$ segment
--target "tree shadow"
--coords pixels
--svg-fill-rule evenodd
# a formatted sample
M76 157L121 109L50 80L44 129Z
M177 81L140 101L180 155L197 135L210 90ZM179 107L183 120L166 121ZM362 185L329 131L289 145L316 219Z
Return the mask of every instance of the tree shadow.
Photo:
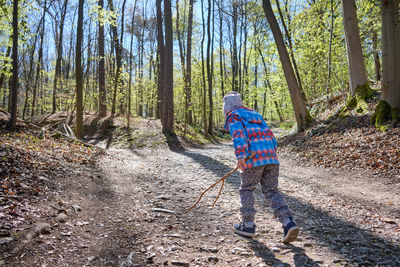
M282 194L294 213L297 221L303 232L305 232L309 235L321 245L327 248L347 261L359 264L361 260L366 265L375 265L384 262L400 259L400 248L398 244L393 244L387 239L380 237L368 230L360 228L342 218L336 217L328 212L309 203L287 195ZM210 157L198 153L187 151L181 151L180 153L191 158L216 175L221 176L232 169L219 161ZM294 252L299 266L305 266L300 263L305 261L313 263L305 254L303 250L297 248ZM240 179L228 179L225 181L238 190L240 183ZM255 197L260 200L264 198L262 194L255 191ZM271 256L267 249L265 257ZM260 244L254 243L256 248L261 246ZM287 177L288 181L293 178ZM265 204L258 202L265 207ZM317 266L315 262L312 266Z

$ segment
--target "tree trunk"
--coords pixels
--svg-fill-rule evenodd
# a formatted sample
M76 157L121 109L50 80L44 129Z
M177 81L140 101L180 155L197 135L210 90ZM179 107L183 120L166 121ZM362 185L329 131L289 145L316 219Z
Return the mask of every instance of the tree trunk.
M213 76L212 78L211 59L212 55L211 46L211 15L212 7L211 0L208 0L208 6L207 27L207 56L206 60L207 70L208 92L209 108L208 127L208 131L209 135L212 135L213 125L213 107L212 82Z
M76 129L76 133L77 138L82 139L83 137L83 73L81 60L82 54L83 27L83 20L84 0L79 0L78 9L77 33L76 46L75 64L76 76L76 120L75 125Z
M223 22L222 11L223 7L222 6L223 2L224 1L220 0L219 7L219 24L220 22L219 29L220 38L219 40L220 58L220 82L222 98L225 94L224 87L224 80L225 82L223 59Z
M133 48L133 39L134 35L133 33L134 25L134 21L135 17L137 0L135 0L134 5L134 9L133 9L131 26L132 28L132 34L130 42L129 62L129 72L128 91L128 106L127 119L127 123L128 129L130 126L131 106L131 92L132 80L133 60L133 56L132 52Z
M63 44L62 45L63 40L63 36L64 24L66 13L67 8L68 0L65 0L63 5L63 9L62 11L60 24L59 31L59 38L56 45L57 53L54 82L53 89L52 109L52 113L56 113L56 98L58 82L58 79L60 79L61 73L61 62L62 58Z
M232 5L233 10L232 14L233 32L232 38L233 38L232 59L232 91L235 91L240 92L240 89L238 83L238 65L237 44L237 38L236 40L237 32L238 11L238 6L237 2L233 2Z
M296 61L294 56L294 52L291 35L287 26L284 19L279 3L279 0L276 0L278 10L280 17L288 42L289 51L290 57L292 61L293 67L296 77L298 85L305 102L307 103L307 99L303 90L303 88L300 75L298 69ZM288 13L286 9L287 9L287 5L286 3L285 8L286 12ZM289 21L288 21L290 24L289 16L289 14L287 17Z
M121 63L120 61L120 74L122 71L122 53L124 41L124 34L125 14L125 10L126 0L123 0L122 9L120 12L122 13L121 18L121 31L119 45L118 49L119 49ZM125 92L122 90L124 90L124 86L121 86L120 89L120 93L122 97L122 100L120 100L119 104L119 109L121 114L124 114L126 110L125 96L126 96ZM121 83L123 83L123 79L121 79Z
M377 32L374 30L372 38L373 54L374 58L375 72L375 77L376 81L380 81L381 79L381 67L379 53L378 49Z
M5 79L5 73L7 69L4 65L2 70L3 72L0 77L0 91L3 87L3 86ZM2 106L4 108L6 104L6 96L7 94L6 87L4 87L3 97L3 101ZM11 47L8 47L5 56L6 58L10 57L11 53Z
M191 100L192 96L191 87L191 63L192 39L193 17L193 10L194 0L190 0L189 3L188 27L187 43L186 68L185 92L185 119L186 123L191 124L193 123L192 118L192 105Z
M164 118L161 116L163 111L164 93L165 68L165 47L164 43L163 24L161 5L162 0L156 0L157 20L157 43L158 47L157 52L158 58L157 63L158 61L158 70L157 74L158 78L158 85L157 83L158 91L158 103L156 111L156 118L160 118L162 122Z
M263 0L263 8L267 19L274 37L275 42L277 47L281 63L285 76L287 83L294 111L297 124L297 131L304 131L307 126L308 126L312 119L306 107L306 104L302 95L295 76L290 60L289 56L284 43L281 31L277 22L271 6L270 0Z
M353 97L357 94L356 89L367 84L366 74L363 55L362 50L357 17L356 10L355 0L342 0L343 16L345 34L347 55L348 61L349 74L350 86L350 93Z
M112 108L111 113L113 117L115 114L116 108L116 104L117 92L120 78L120 74L122 69L122 50L121 45L119 41L117 27L116 25L111 25L112 37L115 50L116 58L116 68L115 73L114 88L112 104ZM108 4L111 12L114 12L113 1L114 0L108 0Z
M399 119L400 109L400 49L399 51L400 43L400 34L399 11L399 0L390 0L388 1L382 1L382 93L382 100L386 101L390 106L392 110L392 119L397 120Z
M174 134L174 118L173 85L173 34L172 21L171 0L164 0L165 34L165 88L163 109L163 113L161 114L163 125L163 132L165 133Z
M105 45L104 26L104 22L100 20L99 20L98 43L98 48L99 58L98 69L99 91L99 102L98 106L99 112L99 117L101 118L105 117L107 113L106 98L105 74ZM99 4L100 10L104 10L104 0L99 0Z
M8 130L14 130L16 124L17 116L17 109L18 87L18 0L13 0L13 18L12 22L13 32L13 37L12 60L12 80L10 104L10 119L7 126Z
M334 11L333 4L334 6L333 0L331 0L331 19L330 36L329 43L328 62L328 73L326 89L326 98L328 105L329 103L330 84L331 72L331 68L332 43L333 35L334 17Z
M208 135L207 120L206 94L207 92L206 88L207 86L205 77L204 56L204 50L205 30L205 22L204 18L203 1L201 1L201 8L203 31L201 43L201 56L202 80L203 84L202 89L203 87L203 92L202 96L203 96L202 100L203 104L203 123L204 133L206 136Z

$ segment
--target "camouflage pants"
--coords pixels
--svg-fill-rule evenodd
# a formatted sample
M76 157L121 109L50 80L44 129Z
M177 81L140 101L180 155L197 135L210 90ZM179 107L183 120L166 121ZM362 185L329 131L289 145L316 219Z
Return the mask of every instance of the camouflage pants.
M257 210L254 207L254 199L253 192L259 183L261 184L261 190L264 195L270 202L274 212L274 216L278 218L281 223L292 216L288 206L282 196L278 189L279 164L270 164L256 167L245 170L241 175L241 185L239 192L241 203L240 211L242 216L242 222L254 222L254 218Z

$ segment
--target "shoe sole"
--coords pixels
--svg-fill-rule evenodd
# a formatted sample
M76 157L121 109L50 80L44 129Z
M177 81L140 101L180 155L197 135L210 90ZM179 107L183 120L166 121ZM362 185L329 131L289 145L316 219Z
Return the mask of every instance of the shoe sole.
M299 234L299 229L296 227L292 227L288 232L284 238L283 237L283 242L286 243L292 242L297 240L297 238Z
M237 234L248 237L254 237L255 235L255 233L251 233L245 232L235 229L234 229Z

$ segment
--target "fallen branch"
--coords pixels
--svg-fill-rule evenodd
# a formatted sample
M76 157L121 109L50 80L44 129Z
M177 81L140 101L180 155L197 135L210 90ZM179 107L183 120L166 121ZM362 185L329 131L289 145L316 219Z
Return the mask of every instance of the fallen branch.
M204 194L211 189L220 182L222 181L222 183L218 194L212 206L213 208L220 196L224 185L225 179L231 175L238 170L238 167L236 167L236 168L227 173L221 178L212 185L202 192L200 196L194 205L188 209L188 211L192 210L200 201ZM250 156L246 158L246 162L252 158L256 153L254 151Z
M68 127L67 128L66 132L69 133L68 132L72 133L71 135L66 134L60 131L53 129L49 129L49 130L66 138L81 144L87 147L101 149L99 150L104 150L104 149L91 144L89 144L78 139L73 135L73 131L71 129L66 123L64 127ZM42 129L43 127L37 125L23 120L17 118L16 121L27 125L38 130L44 131ZM11 115L7 112L1 109L0 108L0 112L4 113L5 115L9 116ZM56 123L59 124L59 123L60 122Z

